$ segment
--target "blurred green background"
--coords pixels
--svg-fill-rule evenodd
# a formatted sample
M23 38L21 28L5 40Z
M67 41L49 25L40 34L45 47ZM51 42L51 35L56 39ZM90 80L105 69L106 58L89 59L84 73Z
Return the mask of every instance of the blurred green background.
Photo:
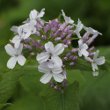
M63 9L69 17L70 15L76 22L79 17L83 23L87 26L90 26L98 30L102 33L103 33L103 36L97 39L95 44L98 45L109 45L110 43L110 0L27 0L29 1L25 0L0 0L0 40L1 38L0 42L2 42L6 39L8 39L12 37L13 36L9 29L13 25L17 25L21 24L21 22L27 18L30 11L30 10L34 9L41 10L42 8L46 8L46 12L45 19L50 20L48 19L52 19L56 17L60 14L60 10Z
M4 45L5 44L9 41L9 39L13 37L13 33L10 30L11 26L16 25L20 25L22 21L23 21L28 17L30 10L35 9L40 10L43 8L47 9L46 10L46 14L44 18L47 20L52 19L59 16L61 8L62 9L64 9L65 13L69 16L71 16L77 23L77 19L80 18L83 23L87 26L93 27L95 29L100 31L103 35L98 37L98 39L96 39L95 45L99 46L100 51L101 49L101 54L106 56L107 63L108 62L110 62L110 47L109 49L110 41L110 0L0 0L0 46ZM80 109L83 110L110 110L110 69L109 72L104 70L98 78L93 78L93 76L89 73L85 73L81 74L78 70L74 75L73 74L74 80L78 80L80 83L80 96L81 94L80 101ZM10 97L7 98L6 103L8 99L8 103L15 101L15 105L12 106L12 108L4 108L1 110L37 110L36 103L39 103L38 99L37 101L37 96L33 96L33 95L38 89L35 84L36 84L40 81L36 81L39 79L35 77L36 75L36 71L33 71L33 76L28 73L29 72L28 70L26 75L20 79L20 84L17 85L16 95L14 92L14 98ZM8 57L4 58L5 52L0 47L0 56L3 56L2 58L0 57L0 66L7 66L3 63L7 61ZM19 96L25 96L19 100ZM10 82L10 87L12 86L12 82ZM10 80L10 78L7 80L7 77L5 81L6 81ZM19 74L19 72L24 72L22 71L18 71ZM11 90L6 88L6 89L8 90L6 91ZM3 84L1 83L0 87ZM3 89L1 88L0 88L1 91ZM71 77L70 75L70 78L72 81ZM1 82L1 78L0 76L0 80ZM32 72L31 69L30 72ZM20 91L20 93L17 92ZM12 93L9 94L12 95Z

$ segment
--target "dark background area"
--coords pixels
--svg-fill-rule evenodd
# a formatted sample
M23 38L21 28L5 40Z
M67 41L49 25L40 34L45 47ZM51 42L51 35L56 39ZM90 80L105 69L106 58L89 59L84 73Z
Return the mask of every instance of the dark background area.
M1 43L7 41L5 40L13 37L12 31L11 33L10 28L13 25L20 25L22 21L26 19L28 16L30 11L33 9L42 10L40 9L45 8L46 10L45 20L53 19L59 15L61 9L64 9L65 13L69 16L71 16L77 23L77 19L80 18L83 23L87 26L93 27L95 29L104 34L98 38L95 43L95 45L101 45L101 46L110 44L110 10L110 0L27 0L0 0L0 40Z

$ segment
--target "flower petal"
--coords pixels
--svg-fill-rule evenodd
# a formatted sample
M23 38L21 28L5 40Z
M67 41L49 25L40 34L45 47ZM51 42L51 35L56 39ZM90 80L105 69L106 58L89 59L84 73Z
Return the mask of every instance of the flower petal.
M55 50L54 51L55 55L59 55L63 53L64 49L64 44L60 44L62 43L58 44L55 46Z
M15 67L17 60L17 58L16 57L12 57L8 60L7 65L7 66L9 69L13 69Z
M11 27L11 31L12 31L16 33L18 33L18 26L13 26Z
M58 56L52 56L51 59L54 63L54 64L56 67L60 67L64 64L63 63L60 57Z
M19 65L23 66L25 64L26 60L26 59L23 55L19 55L17 58L18 62Z
M80 58L82 55L82 54L81 50L78 50L78 54Z
M79 18L78 20L77 29L79 33L83 28L83 25L81 21L80 20Z
M5 49L8 55L13 56L14 56L16 52L12 45L11 44L7 44L5 47Z
M53 74L54 80L58 82L62 82L65 78L64 75L60 74Z
M35 9L31 11L29 15L30 20L35 20L37 17L38 13Z
M48 52L43 52L39 54L38 54L36 58L36 60L40 63L42 63L48 60L50 56Z
M23 48L23 44L20 44L18 48L16 49L16 53L17 55L21 55Z
M45 63L41 63L38 67L39 72L45 73L49 73L50 72L50 68L49 70L48 66L46 62Z
M76 26L76 30L74 31L78 37L79 38L81 38L80 32L83 28L83 26L82 22L78 19L78 22Z
M98 70L98 68L97 64L93 63L92 64L92 70L94 71Z
M88 45L84 43L81 47L83 49L88 49Z
M70 17L66 16L63 10L61 10L63 16L66 23L69 24L73 24L74 22Z
M52 68L52 72L55 74L58 74L62 72L64 70L60 67L54 67L56 68Z
M79 41L78 39L78 43L79 47L82 46L83 42L81 38Z
M31 34L31 27L30 23L26 23L26 24L19 26L18 31L18 33L22 39L27 39Z
M86 58L89 54L89 52L87 50L83 49L82 48L81 52Z
M45 9L44 7L39 13L37 17L40 18L44 16L45 12L44 13Z
M54 53L54 46L52 42L49 42L45 44L45 47L46 51L52 54Z
M95 61L97 65L101 65L105 63L105 57L101 57L96 59L95 60Z
M14 43L15 48L18 48L20 45L21 40L20 36L16 35L11 41L13 43Z
M45 74L41 77L40 82L44 83L45 84L46 84L51 80L52 76L52 74L48 73Z

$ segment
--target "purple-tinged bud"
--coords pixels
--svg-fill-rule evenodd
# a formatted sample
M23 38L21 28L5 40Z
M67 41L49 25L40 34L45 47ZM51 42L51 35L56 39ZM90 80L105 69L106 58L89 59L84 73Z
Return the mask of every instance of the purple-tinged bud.
M29 38L24 40L23 39L24 43L28 43L31 42L31 38Z
M58 30L54 33L54 36L58 36L61 32L62 31Z
M45 47L43 45L39 47L42 49L45 50Z
M66 45L70 45L71 43L70 39L69 41L68 39Z
M56 39L55 37L55 41L60 41L61 39L61 37L57 37Z
M54 33L57 29L56 27L52 27L51 29Z
M90 49L89 47L89 51L93 51L95 48L93 45Z
M50 26L47 24L44 28L44 32L46 33L50 30Z
M58 27L58 23L59 24L57 19L53 20L50 22L51 27Z
M72 56L68 57L72 60L76 60L77 58L77 56L70 55Z
M71 41L66 39L62 41L64 42L63 43L66 45L70 45L71 43Z
M67 39L71 38L72 34L68 34L66 37L66 39Z
M32 47L29 45L24 45L24 48L27 49L32 50Z
M77 60L78 58L78 56L74 56L73 60Z
M93 52L89 53L89 56L94 56L94 54L96 53Z
M90 34L90 33L86 32L83 36L82 38L85 43L88 39Z
M73 26L67 26L64 30L64 32L69 33L67 32L71 30Z
M94 34L86 43L89 45L95 40L98 35L99 34Z
M77 48L73 48L71 51L73 53L75 53L79 50Z
M62 33L60 37L63 39L64 37L65 39L65 33Z
M74 57L72 54L70 57L69 55L69 59L72 59L70 60L74 59Z
M59 30L62 30L62 32L65 28L67 24L65 23L64 23L60 25Z
M37 30L35 34L38 36L40 36L40 32L38 31Z
M64 60L67 61L69 59L66 57L64 57Z
M71 55L71 53L69 51L66 55L67 58L68 56L68 59Z

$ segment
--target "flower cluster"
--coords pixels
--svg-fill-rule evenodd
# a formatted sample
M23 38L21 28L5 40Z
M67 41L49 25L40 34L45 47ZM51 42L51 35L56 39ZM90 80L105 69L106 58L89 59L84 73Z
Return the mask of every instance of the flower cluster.
M27 55L23 55L23 51L28 50L32 55L36 56L36 60L38 63L38 71L45 74L41 77L40 81L45 84L50 82L54 80L59 83L63 82L67 79L66 75L67 75L66 71L67 67L74 67L74 66L79 58L82 58L91 64L94 76L97 76L99 72L98 71L98 66L103 64L105 63L105 59L102 55L102 57L98 57L99 53L99 50L95 51L95 48L91 45L98 35L102 35L102 34L90 27L86 27L78 18L78 21L75 25L74 20L73 21L70 17L66 16L63 10L61 10L61 13L63 20L58 18L52 20L46 21L42 19L45 13L45 9L43 9L39 12L35 10L32 10L29 15L29 18L23 22L23 24L19 26L14 26L10 29L14 32L15 35L14 38L10 40L10 43L5 46L5 49L8 55L12 57L7 61L7 66L9 69L13 69L17 63L22 66L25 64ZM73 45L76 44L78 45Z

